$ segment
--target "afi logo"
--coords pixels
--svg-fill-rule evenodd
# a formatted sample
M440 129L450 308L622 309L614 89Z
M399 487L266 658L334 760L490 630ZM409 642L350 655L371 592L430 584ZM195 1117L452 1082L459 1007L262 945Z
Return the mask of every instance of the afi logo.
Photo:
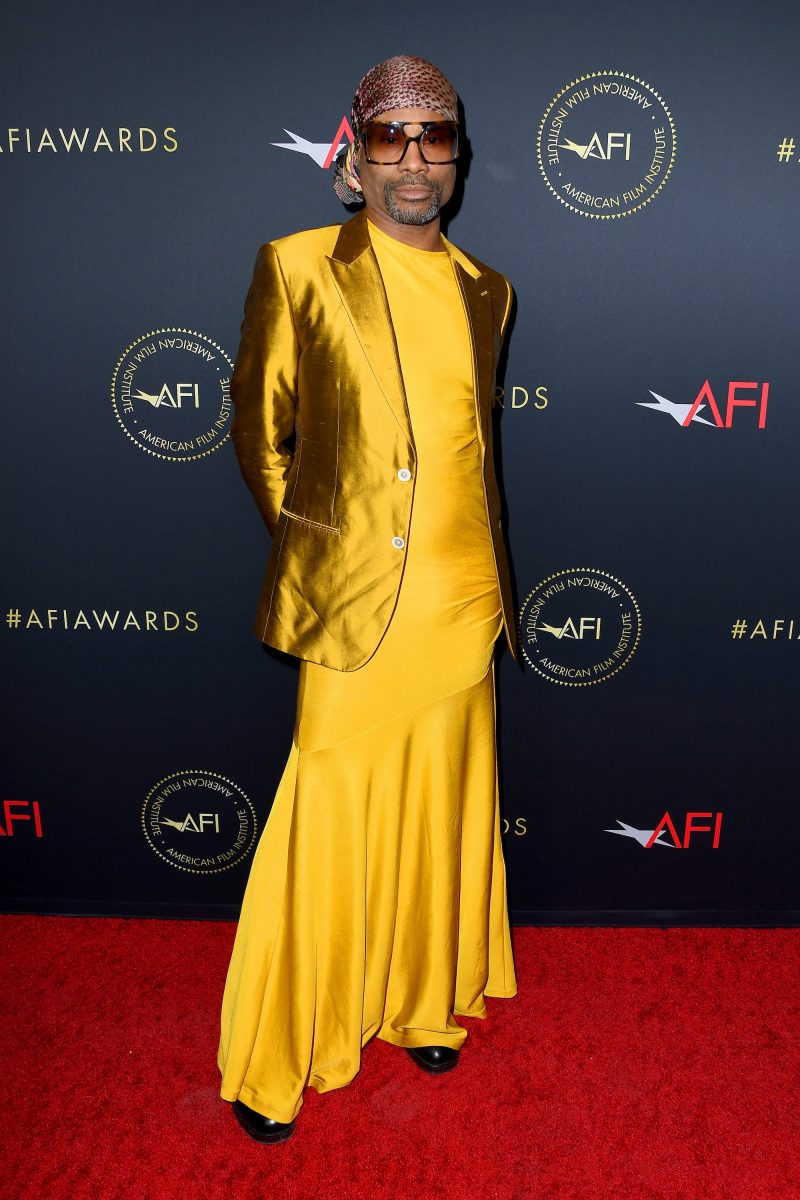
M598 617L580 617L578 627L570 617L562 628L541 623L537 628L551 634L558 639L566 637L576 640L583 640L585 634L589 636L594 636L595 640L599 640L602 618Z
M202 832L207 828L213 828L215 832L220 833L218 813L199 813L196 819L188 812L185 819L181 822L162 817L159 824L170 826L181 832Z
M596 131L592 136L589 143L584 145L576 143L568 139L559 144L559 148L571 151L584 160L590 157L606 161L610 160L615 151L624 151L624 160L630 160L631 133L609 132L604 143Z
M728 382L724 421L709 380L706 380L692 404L675 403L651 390L652 402L637 402L638 405L664 412L685 428L694 422L721 428L732 428L735 411L739 408L758 408L757 428L765 429L769 394L769 383L733 381ZM707 407L714 420L700 415ZM757 392L757 395L740 394L744 391Z
M14 822L32 822L36 838L43 838L39 801L30 802L25 800L7 800L3 800L3 818L0 822L0 837L14 837Z
M633 838L647 850L656 845L679 849L688 849L694 834L712 834L711 849L719 849L723 812L686 812L682 840L670 815L667 811L653 830L641 830L633 827L618 819L617 823L621 828L604 830L607 832ZM713 825L701 824L697 822L711 821L713 817Z
M713 839L711 844L713 849L719 848L720 836L723 813L699 812L687 812L685 819L683 841L679 840L675 827L668 812L666 811L644 848L651 848L661 833L668 830L675 848L689 848L691 838L694 833L713 833ZM714 825L696 824L694 819L709 820L714 816Z
M273 146L308 155L323 169L328 169L333 160L344 147L346 143L341 139L344 134L351 144L354 140L354 135L348 119L345 115L341 120L335 135L330 143L313 143L285 128L285 132L294 140L288 143L272 143Z
M191 383L176 383L174 394L165 382L158 394L149 394L140 390L134 393L134 397L147 402L155 408L168 407L180 409L184 401L190 406L193 401L195 409L199 409L199 385Z

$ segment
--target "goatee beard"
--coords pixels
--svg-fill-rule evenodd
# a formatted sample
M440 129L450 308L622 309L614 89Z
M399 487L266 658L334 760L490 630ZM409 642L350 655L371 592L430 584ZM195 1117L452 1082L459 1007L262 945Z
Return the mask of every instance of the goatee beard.
M425 225L437 217L441 209L441 187L437 182L428 180L422 185L419 180L409 179L402 179L398 181L387 181L384 187L384 195L387 212L397 223L412 225ZM410 185L427 187L431 194L426 206L423 200L414 202L414 206L409 208L401 207L395 199L394 194L395 189Z

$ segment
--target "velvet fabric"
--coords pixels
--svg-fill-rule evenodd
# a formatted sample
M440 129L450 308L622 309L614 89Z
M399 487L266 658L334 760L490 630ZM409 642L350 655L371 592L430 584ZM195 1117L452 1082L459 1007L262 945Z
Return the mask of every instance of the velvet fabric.
M303 659L340 670L356 670L372 656L391 621L402 583L415 491L416 452L394 333L383 284L363 211L343 225L302 232L261 247L246 305L240 346L231 386L235 411L232 436L241 468L273 538L254 631L265 643ZM508 643L515 654L514 613L493 460L491 410L495 397L495 370L512 297L509 281L442 238L452 259L469 329L484 491ZM400 470L411 471L410 482L397 477ZM420 329L420 337L436 337L436 331Z

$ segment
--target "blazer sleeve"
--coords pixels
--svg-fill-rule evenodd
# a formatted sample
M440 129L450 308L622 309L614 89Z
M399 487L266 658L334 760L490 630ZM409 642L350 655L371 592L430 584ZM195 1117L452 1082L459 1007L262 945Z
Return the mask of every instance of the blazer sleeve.
M231 436L243 476L256 501L270 533L274 533L292 460L292 450L289 443L295 425L300 349L293 321L289 296L276 251L268 243L259 250L252 282L246 300L240 343L231 384L234 413Z

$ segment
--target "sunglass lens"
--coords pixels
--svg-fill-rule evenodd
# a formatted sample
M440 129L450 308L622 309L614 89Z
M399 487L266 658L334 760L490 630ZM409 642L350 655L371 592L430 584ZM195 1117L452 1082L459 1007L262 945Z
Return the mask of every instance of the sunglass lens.
M455 158L457 153L457 131L454 125L446 123L429 126L421 139L424 155L428 162L448 162Z
M399 161L402 156L406 141L405 135L402 127L384 123L368 124L365 131L366 135L366 148L368 158L378 163L390 164Z

